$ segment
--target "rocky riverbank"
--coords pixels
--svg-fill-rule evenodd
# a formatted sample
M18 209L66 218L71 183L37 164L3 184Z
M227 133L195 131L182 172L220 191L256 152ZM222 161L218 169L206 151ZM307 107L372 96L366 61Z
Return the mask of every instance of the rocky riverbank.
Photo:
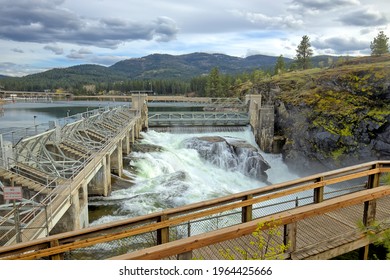
M282 139L282 152L286 163L296 171L303 173L308 170L325 170L347 166L366 161L380 159L390 159L390 56L353 59L326 69L313 69L287 73L277 76L262 84L257 85L257 91L263 95L263 104L275 105L275 134L278 139Z

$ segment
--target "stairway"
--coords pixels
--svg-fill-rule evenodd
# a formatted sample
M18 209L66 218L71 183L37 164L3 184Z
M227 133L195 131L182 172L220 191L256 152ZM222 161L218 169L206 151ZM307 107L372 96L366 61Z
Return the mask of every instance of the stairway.
M49 174L34 167L24 163L18 162L18 163L14 165L11 169L13 172L36 182L45 186L50 183L50 186L56 186L62 183L64 179L56 177L53 176Z
M11 180L13 180L14 184L14 186L21 186L33 191L38 192L45 195L49 194L52 190L51 188L46 187L46 185L40 183L29 178L9 170L4 169L0 168L0 177L3 182L4 186L8 181L10 185Z
M64 151L74 156L76 159L83 160L89 157L91 154L90 150L89 150L83 146L77 143L66 140L59 144L59 148Z

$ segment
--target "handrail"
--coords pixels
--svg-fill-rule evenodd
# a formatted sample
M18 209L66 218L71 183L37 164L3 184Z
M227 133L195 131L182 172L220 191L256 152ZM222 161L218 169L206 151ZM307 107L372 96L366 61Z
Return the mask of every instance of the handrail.
M163 244L134 252L110 258L112 260L129 260L162 259L173 255L177 255L203 247L217 243L233 239L250 234L256 230L258 224L265 224L262 228L264 230L276 224L280 225L284 225L324 213L354 205L370 200L379 198L385 196L390 195L390 186L383 186L372 189L370 189L346 195L341 198L334 198L318 204L308 205L257 219L246 223L221 229L203 234L200 236L194 236L179 240L173 241L168 244Z
M359 178L375 176L385 172L390 172L390 161L373 161L371 162L313 175L307 177L265 187L193 204L188 205L173 209L168 209L163 211L142 216L109 223L79 230L60 234L11 246L7 248L0 248L0 257L18 252L33 250L38 247L41 248L49 248L54 240L60 245L53 248L45 251L46 256L50 256L54 252L57 254L78 248L82 248L94 245L100 243L115 240L148 232L153 232L216 214L239 208L245 209L261 202L305 191L311 190L315 191L326 186ZM322 198L321 202L331 200ZM126 229L130 226L134 228Z
M41 201L39 207L32 207L31 211L24 216L22 220L30 226L37 220L44 225L35 225L34 228L41 229L49 228L50 221L42 216L47 214L42 210L49 211L51 214L49 218L56 212L71 200L71 197L78 188L80 184L94 169L105 155L111 150L113 145L123 138L128 131L133 128L140 117L140 112L134 116L128 116L132 118L130 122L126 123L125 128L117 133L114 137L107 140L103 143L101 147L82 162L73 171L72 175L68 179L63 178L61 184L55 188L50 188L51 192ZM55 178L49 182L49 176L48 174L45 190L54 181L58 178ZM39 235L42 230L37 230L34 236ZM27 219L32 217L34 219Z

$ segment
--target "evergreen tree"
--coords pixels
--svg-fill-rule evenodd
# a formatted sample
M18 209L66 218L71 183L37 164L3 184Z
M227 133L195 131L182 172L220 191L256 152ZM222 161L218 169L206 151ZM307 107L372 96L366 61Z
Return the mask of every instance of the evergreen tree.
M306 35L304 35L301 41L296 50L296 59L298 68L302 69L306 69L310 68L310 64L311 56L313 55L313 51L312 51L309 37Z
M216 67L215 67L210 71L210 75L209 73L206 86L206 96L219 97L223 96L223 90L221 77L219 71L220 70Z
M374 56L380 56L384 54L389 53L389 38L385 35L383 31L380 31L378 35L374 39L371 43L370 45L371 51L371 55Z
M285 70L285 64L284 59L282 55L280 55L277 60L274 71L275 76L276 75L280 73L283 73Z

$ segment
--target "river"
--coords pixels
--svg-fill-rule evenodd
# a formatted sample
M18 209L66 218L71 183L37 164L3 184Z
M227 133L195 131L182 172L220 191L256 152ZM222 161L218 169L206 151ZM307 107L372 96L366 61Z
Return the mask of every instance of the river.
M92 101L54 101L52 102L43 103L37 102L36 103L30 102L22 102L8 103L0 105L2 109L0 113L0 133L4 133L6 131L29 127L43 123L47 123L50 121L55 120L87 111L101 107L119 105L127 103Z
M297 178L295 174L290 173L287 167L283 162L281 155L267 154L259 151L271 167L266 171L269 183L249 177L237 170L233 171L213 164L203 159L196 150L187 147L183 144L185 140L196 136L220 136L243 140L259 149L249 126L231 131L192 133L179 133L159 132L152 130L141 133L140 143L161 147L162 148L147 152L134 152L124 157L124 178L113 178L113 191L109 197L100 197L90 198L89 204L91 225L99 224L150 213L161 210L206 200L264 186L270 183L277 183ZM15 103L3 105L4 116L0 116L0 132L33 125L64 117L70 114L75 114L102 106L122 105L122 103L81 101L63 101L65 102L42 103Z

